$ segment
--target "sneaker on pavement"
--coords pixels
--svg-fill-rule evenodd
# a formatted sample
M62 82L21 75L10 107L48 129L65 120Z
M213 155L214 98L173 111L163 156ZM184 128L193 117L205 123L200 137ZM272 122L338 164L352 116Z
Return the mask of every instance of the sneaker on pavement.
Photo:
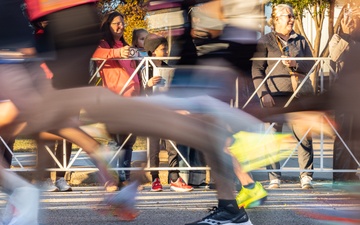
M176 182L171 181L170 188L170 190L178 192L188 192L193 190L193 187L186 184L180 176L176 181Z
M220 208L214 207L211 211L210 215L209 215L198 221L191 223L185 224L188 225L218 225L252 225L252 224L246 212L243 208L239 209L239 212L235 213L229 211L224 208Z
M2 220L3 224L10 225L38 225L39 198L40 194L38 189L34 187L30 186L28 187L23 187L15 189L9 198L4 212Z
M104 186L104 187L107 193L108 192L114 192L119 190L119 189L118 185L114 184L113 182L107 181Z
M59 190L59 188L54 185L53 181L49 178L47 180L43 181L38 181L36 184L36 185L41 191L46 192L58 192Z
M153 182L152 181L152 186L150 191L155 192L161 191L163 190L162 187L161 183L159 179L160 178L155 178Z
M280 188L280 183L281 183L280 179L275 179L271 180L269 185L268 188L269 189L276 189Z
M303 189L313 189L312 182L312 177L305 175L306 176L302 176L300 180L302 190Z
M98 210L100 212L109 215L117 217L120 220L127 221L131 221L135 219L138 215L138 211L135 206L137 193L138 183L134 182L132 182L127 186L122 189L118 192L106 198L104 202L106 205L105 207Z
M61 192L73 191L72 190L72 188L71 187L64 178L62 178L58 179L55 183L55 185L59 190Z
M259 182L255 182L255 184L254 188L250 189L243 187L242 188L236 197L237 205L238 203L239 208L244 207L245 209L250 208L256 207L257 206L262 205L267 198L267 192Z

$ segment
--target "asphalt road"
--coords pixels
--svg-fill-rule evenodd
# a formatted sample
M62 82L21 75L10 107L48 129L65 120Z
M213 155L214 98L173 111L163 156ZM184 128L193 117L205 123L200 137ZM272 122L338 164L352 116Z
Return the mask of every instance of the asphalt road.
M212 190L196 189L192 192L186 193L181 193L171 192L166 185L163 192L154 193L149 191L150 187L145 185L144 190L139 192L137 199L137 206L140 211L139 217L135 220L131 222L120 222L116 218L99 214L94 210L104 196L108 194L100 187L74 187L72 192L42 193L41 202L40 217L39 222L43 225L85 225L93 224L110 225L114 224L163 225L179 225L197 220L207 215L207 210L216 205L216 192ZM268 198L264 205L251 209L247 210L253 224L258 225L262 224L281 225L288 224L311 225L330 224L323 220L325 217L334 220L340 220L339 223L330 223L333 224L350 224L337 217L356 217L360 225L360 201L348 196L348 193L341 190L333 190L329 182L324 181L315 183L315 189L311 190L302 190L297 183L290 181L283 184L281 189L268 191ZM6 194L0 193L0 210L3 211L6 201Z

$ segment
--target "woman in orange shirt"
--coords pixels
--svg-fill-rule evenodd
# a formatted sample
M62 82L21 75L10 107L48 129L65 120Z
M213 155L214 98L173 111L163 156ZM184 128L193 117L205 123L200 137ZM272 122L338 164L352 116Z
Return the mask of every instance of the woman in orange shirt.
M115 11L105 15L101 24L101 29L103 36L103 38L93 55L94 58L108 59L99 72L102 79L103 86L107 87L114 92L125 97L138 96L140 95L140 84L138 75L131 77L136 68L136 64L134 60L128 60L130 53L130 47L125 40L123 36L125 26L123 14ZM118 167L131 167L131 158L133 149L136 139L136 137L132 135L127 141L120 152L120 156L117 163ZM115 150L119 149L126 139L129 134L111 134L113 140L108 143ZM118 171L120 183L119 184L120 187L125 186L130 177L130 171ZM106 186L107 191L115 191L119 188L112 186ZM96 63L101 64L100 60Z

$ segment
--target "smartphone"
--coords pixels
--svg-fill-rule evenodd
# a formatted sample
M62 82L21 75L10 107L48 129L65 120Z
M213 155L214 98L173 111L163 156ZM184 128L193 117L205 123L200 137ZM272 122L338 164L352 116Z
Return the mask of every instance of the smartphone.
M284 46L283 49L283 54L286 56L290 56L289 49L289 47L288 46Z
M352 11L352 9L350 3L347 3L347 4L344 11L344 17L351 17Z
M138 57L138 49L133 47L130 47L129 50L129 57L131 58Z

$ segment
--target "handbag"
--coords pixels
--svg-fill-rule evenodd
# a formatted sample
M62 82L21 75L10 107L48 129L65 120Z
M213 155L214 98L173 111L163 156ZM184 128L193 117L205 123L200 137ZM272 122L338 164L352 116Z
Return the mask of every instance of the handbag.
M288 68L291 80L291 81L293 92L295 92L306 77L306 75L305 74L294 71L290 68ZM302 86L298 91L295 97L298 98L305 96L313 95L314 93L313 87L310 79L306 79L305 83ZM276 37L277 43L283 55L288 55L288 49L286 53L284 50L286 48L288 47L283 48L278 37Z

